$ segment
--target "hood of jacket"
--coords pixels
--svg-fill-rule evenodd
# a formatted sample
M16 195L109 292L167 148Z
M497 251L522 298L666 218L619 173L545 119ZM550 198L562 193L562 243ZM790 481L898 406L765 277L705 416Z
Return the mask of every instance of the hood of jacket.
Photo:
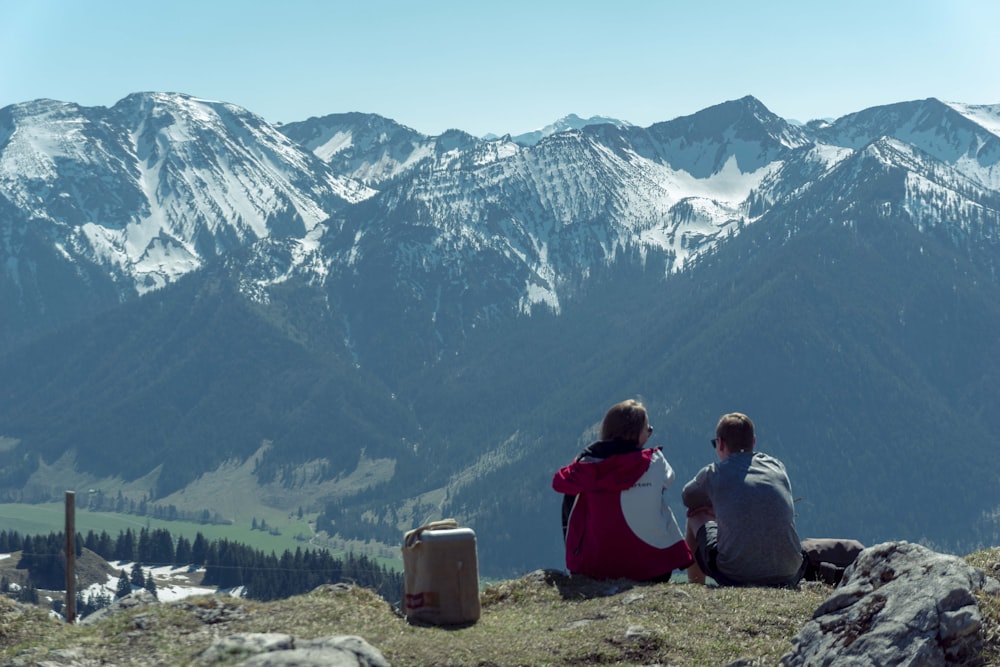
M553 489L561 493L573 495L601 491L622 491L632 487L647 470L656 449L640 449L635 442L612 441L599 441L586 448L573 463L559 470L553 478Z

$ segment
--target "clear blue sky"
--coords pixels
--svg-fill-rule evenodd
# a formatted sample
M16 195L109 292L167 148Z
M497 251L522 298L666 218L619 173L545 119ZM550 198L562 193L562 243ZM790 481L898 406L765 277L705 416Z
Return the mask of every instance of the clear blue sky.
M1000 0L841 0L837 2L707 0L505 1L481 0L285 0L270 2L251 0L0 0L0 106L46 97L88 106L110 106L129 93L143 91L182 92L241 105L274 123L349 111L377 113L430 135L455 127L476 135L529 132L568 114L613 116L644 127L750 94L782 117L799 120L839 116L875 105L929 97L978 104L1000 104Z

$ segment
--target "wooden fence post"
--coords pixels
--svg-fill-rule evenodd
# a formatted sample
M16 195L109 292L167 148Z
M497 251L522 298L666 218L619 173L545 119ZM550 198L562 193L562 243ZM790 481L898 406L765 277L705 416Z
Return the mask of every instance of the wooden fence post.
M65 497L65 545L66 567L66 598L64 608L64 617L68 623L74 623L76 615L75 564L75 492L66 490Z

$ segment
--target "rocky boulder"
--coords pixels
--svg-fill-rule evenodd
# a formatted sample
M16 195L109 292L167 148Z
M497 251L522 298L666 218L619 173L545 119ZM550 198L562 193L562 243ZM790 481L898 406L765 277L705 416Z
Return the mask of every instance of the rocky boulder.
M921 546L904 542L888 542L865 549L847 570L840 585L816 611L792 642L792 650L782 658L781 664L788 667L848 664L861 666L866 665L924 666L974 664L982 648L981 626L982 620L975 593L981 591L1000 596L1000 583L957 557L938 553Z

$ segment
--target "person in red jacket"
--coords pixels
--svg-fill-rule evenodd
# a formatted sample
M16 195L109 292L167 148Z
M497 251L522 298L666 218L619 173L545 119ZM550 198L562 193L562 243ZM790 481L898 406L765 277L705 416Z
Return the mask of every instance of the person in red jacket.
M553 489L565 495L563 506L563 525L567 567L571 573L602 579L625 578L640 581L667 581L674 569L686 569L693 561L692 554L667 502L666 493L675 476L660 448L644 448L652 433L645 407L636 400L627 400L610 408L604 417L599 440L582 451L571 464L560 469L553 478Z

